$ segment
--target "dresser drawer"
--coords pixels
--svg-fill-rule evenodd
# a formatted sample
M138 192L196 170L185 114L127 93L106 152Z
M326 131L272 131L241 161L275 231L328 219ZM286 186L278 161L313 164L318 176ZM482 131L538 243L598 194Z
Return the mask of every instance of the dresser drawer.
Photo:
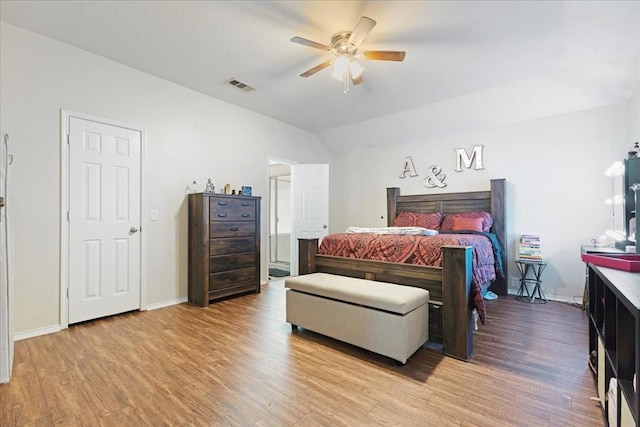
M210 273L220 272L230 270L234 270L251 267L255 268L256 264L256 256L255 252L225 255L222 255L210 257L209 265L210 267Z
M210 256L248 252L254 252L256 249L256 242L255 237L250 237L225 238L219 239L211 239L209 243Z
M257 268L245 268L242 269L210 274L209 287L209 291L212 291L250 284L257 284L258 281L257 276Z
M227 237L255 236L256 232L256 225L255 221L211 221L209 225L210 233L210 238Z
M256 201L252 199L239 198L211 198L209 210L211 221L226 220L246 220L255 221L256 217Z

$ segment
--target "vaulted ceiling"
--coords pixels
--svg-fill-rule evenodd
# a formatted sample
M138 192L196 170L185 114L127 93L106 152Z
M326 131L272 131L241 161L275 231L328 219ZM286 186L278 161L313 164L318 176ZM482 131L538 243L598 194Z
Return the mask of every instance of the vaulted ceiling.
M640 2L630 1L219 1L0 1L1 20L61 41L210 96L316 133L530 79L556 87L571 81L575 93L582 93L595 104L627 100L640 78ZM378 21L361 46L363 50L406 50L405 62L364 61L364 83L351 88L345 96L341 83L329 77L330 68L304 79L299 74L330 58L332 54L290 42L293 35L329 45L332 34L353 29L362 15ZM223 84L232 77L255 88L250 94Z

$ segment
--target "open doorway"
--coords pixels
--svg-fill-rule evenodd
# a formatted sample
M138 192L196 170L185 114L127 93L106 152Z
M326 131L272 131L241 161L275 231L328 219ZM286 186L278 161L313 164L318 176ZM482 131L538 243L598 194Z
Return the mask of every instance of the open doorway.
M269 280L276 280L279 278L290 276L291 272L291 244L292 222L292 210L291 202L292 198L291 189L291 165L274 161L271 161L269 168L270 175L269 190Z
M298 275L298 238L317 238L321 240L328 233L329 209L329 164L300 164L272 158L269 162L269 196L268 217L269 225L268 242L269 280L277 280L283 277L294 276Z

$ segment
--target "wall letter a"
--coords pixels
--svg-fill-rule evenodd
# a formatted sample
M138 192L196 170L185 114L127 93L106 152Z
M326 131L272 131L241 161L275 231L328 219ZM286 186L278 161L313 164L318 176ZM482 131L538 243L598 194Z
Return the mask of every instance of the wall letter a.
M411 156L407 156L405 159L403 169L399 177L400 178L406 178L407 174L408 173L410 177L414 177L419 175L418 174L415 169Z

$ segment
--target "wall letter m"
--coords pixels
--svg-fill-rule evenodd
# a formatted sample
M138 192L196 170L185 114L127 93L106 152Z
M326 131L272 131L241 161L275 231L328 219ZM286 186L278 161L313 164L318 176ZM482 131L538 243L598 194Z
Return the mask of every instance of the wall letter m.
M477 145L473 147L473 151L470 157L467 154L465 148L460 148L456 149L456 167L455 172L461 172L462 170L461 163L465 163L464 164L466 168L470 168L472 162L475 158L475 170L480 170L484 169L483 165L482 154L484 145Z

